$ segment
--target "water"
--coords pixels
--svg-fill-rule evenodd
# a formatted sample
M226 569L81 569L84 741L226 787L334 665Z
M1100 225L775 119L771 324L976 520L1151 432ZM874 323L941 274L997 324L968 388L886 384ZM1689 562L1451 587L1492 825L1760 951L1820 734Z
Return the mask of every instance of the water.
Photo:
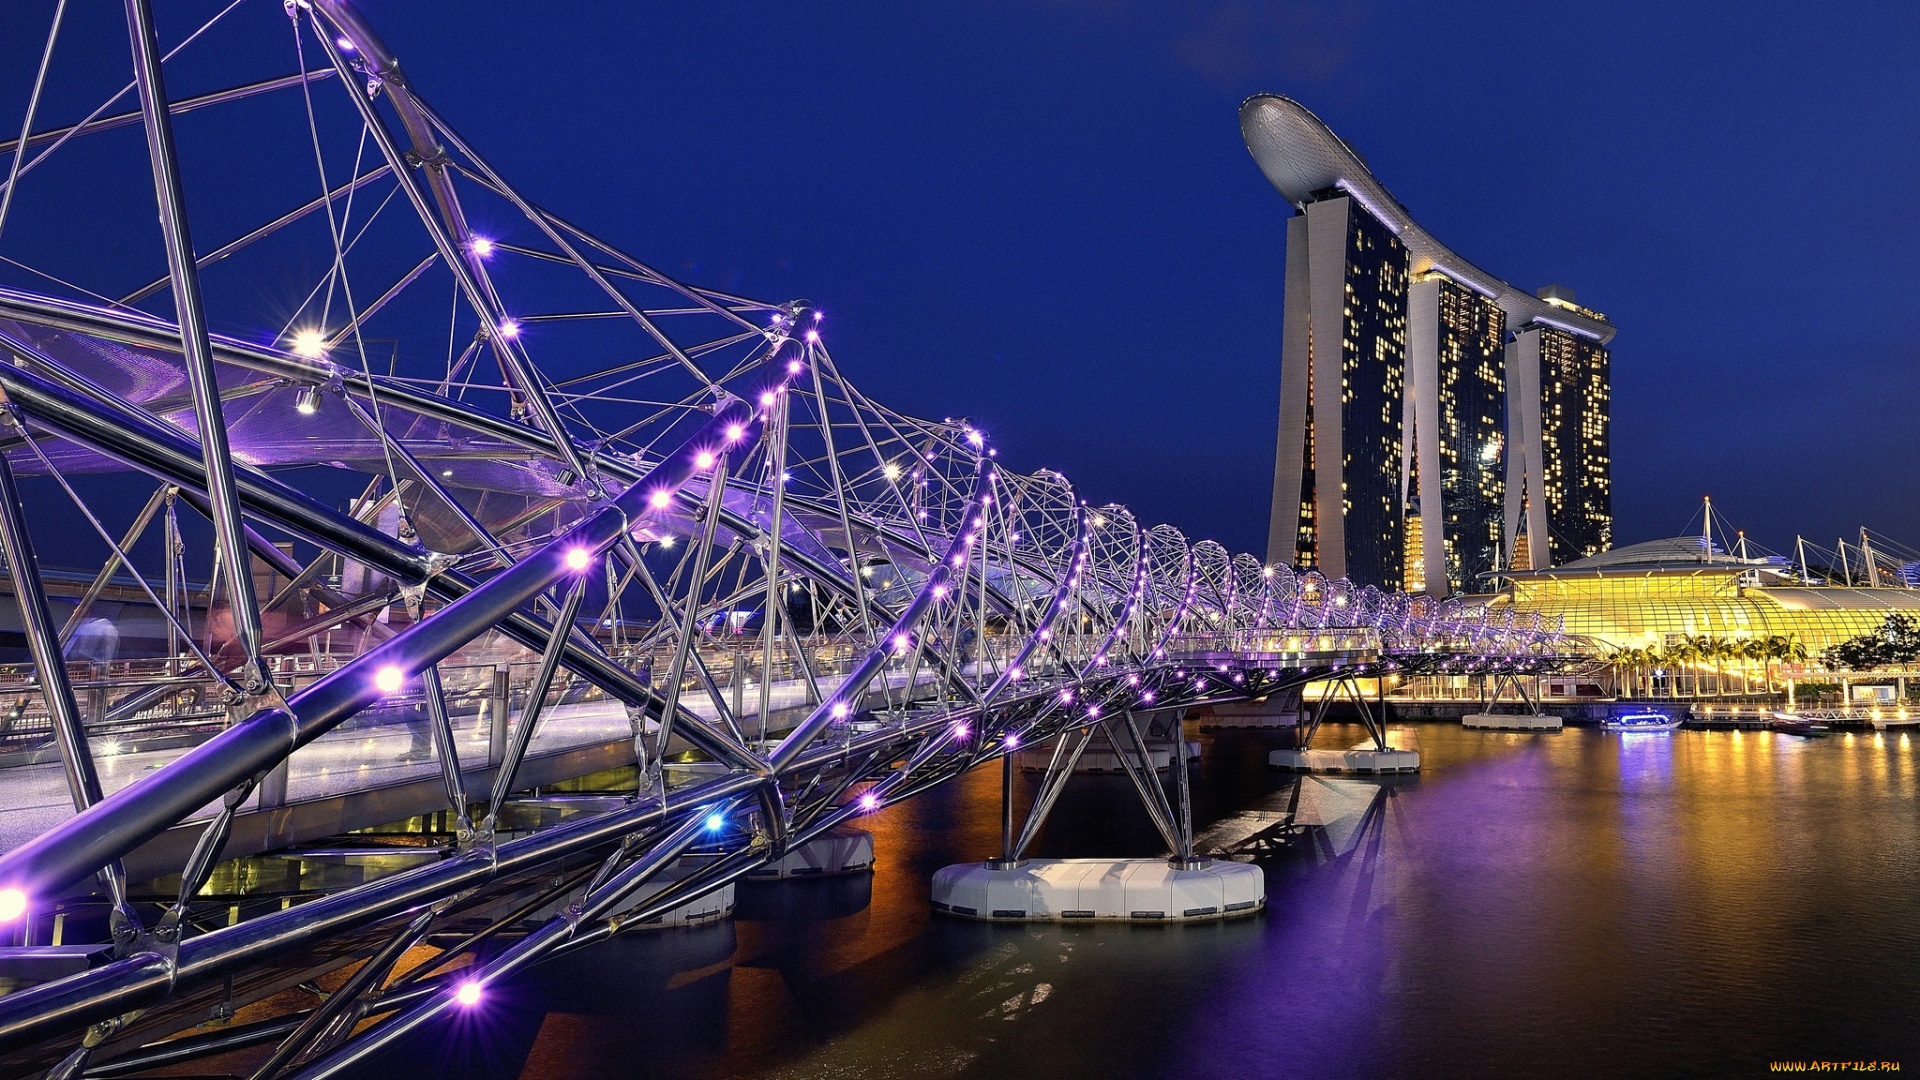
M930 916L926 882L938 866L992 854L999 840L997 766L871 818L880 863L870 877L748 886L732 925L618 940L503 991L478 1030L441 1042L436 1066L535 1080L625 1076L791 1080L915 1077L1116 1078L1562 1076L1755 1076L1775 1060L1920 1060L1920 820L1915 811L1917 749L1907 736L1843 735L1814 741L1754 732L1499 734L1434 723L1407 726L1425 757L1420 777L1311 786L1305 805L1338 820L1319 832L1317 848L1267 859L1269 910L1253 919L1182 927L985 925ZM1161 846L1124 777L1083 777L1070 785L1034 855L1152 856ZM1285 734L1208 737L1194 797L1201 822L1284 799L1294 777L1267 770L1264 756ZM1352 745L1362 732L1329 725L1319 745Z

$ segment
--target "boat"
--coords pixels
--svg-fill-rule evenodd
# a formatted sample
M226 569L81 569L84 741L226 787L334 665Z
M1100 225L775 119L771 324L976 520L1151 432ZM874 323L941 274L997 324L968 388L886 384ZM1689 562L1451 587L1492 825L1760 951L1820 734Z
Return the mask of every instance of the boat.
M1770 730L1806 738L1823 737L1830 733L1827 725L1818 722L1814 719L1789 712L1777 712L1771 713Z
M1658 712L1620 714L1609 717L1601 723L1602 730L1618 732L1671 732L1681 727L1683 719Z

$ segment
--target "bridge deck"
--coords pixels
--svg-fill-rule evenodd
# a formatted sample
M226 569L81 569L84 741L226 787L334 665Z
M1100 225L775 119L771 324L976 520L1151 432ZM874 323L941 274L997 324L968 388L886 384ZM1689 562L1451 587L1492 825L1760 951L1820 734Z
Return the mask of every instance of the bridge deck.
M230 857L257 853L445 809L448 803L423 712L415 719L342 726L294 753L290 762L285 803L262 808L257 792L237 817L225 853ZM546 707L517 778L516 787L548 785L633 763L632 733L622 704L604 698ZM0 852L11 850L75 815L61 764L58 759L0 769ZM117 738L90 739L103 790L111 795L188 752L190 744L122 753ZM204 822L218 811L217 802L134 853L126 862L132 880L179 872ZM471 798L484 799L497 771L489 765L491 722L482 710L452 717L455 745ZM772 685L773 735L786 725L782 721L809 703L804 682L792 681ZM717 722L718 712L704 693L684 699L690 712ZM830 693L844 677L823 675L818 682L823 693ZM750 711L757 707L758 687L748 684L743 695ZM936 677L922 671L917 689L933 687ZM896 693L906 677L898 672L886 681ZM510 722L517 727L525 710L514 710Z

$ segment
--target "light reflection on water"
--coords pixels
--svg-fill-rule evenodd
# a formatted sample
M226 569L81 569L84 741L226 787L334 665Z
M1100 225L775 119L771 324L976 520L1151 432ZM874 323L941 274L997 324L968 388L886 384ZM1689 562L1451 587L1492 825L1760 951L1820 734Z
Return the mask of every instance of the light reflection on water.
M1269 910L1257 918L1190 927L989 926L931 917L927 879L940 865L990 855L1000 841L997 766L868 819L880 861L870 877L747 886L733 925L616 940L502 992L502 1012L481 1053L455 1052L460 1068L537 1080L603 1076L825 1078L902 1076L1079 1077L1752 1075L1785 1058L1920 1060L1920 843L1914 747L1908 737L1860 734L1810 741L1764 732L1486 734L1437 723L1412 726L1425 760L1421 776L1382 782L1377 811L1339 852L1280 856L1268 863ZM1161 846L1124 777L1087 777L1071 784L1033 855L1146 856ZM1265 754L1286 735L1238 734L1209 739L1194 798L1201 823L1270 799L1293 779L1265 768ZM1329 724L1322 745L1351 745L1362 732Z

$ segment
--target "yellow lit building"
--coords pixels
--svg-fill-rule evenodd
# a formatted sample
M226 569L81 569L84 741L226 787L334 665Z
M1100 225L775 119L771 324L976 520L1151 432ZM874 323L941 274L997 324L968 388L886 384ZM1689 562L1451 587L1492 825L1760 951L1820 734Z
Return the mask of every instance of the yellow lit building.
M1521 613L1541 612L1548 622L1564 616L1566 633L1589 638L1598 649L1668 647L1681 638L1702 636L1738 640L1779 635L1796 639L1814 658L1826 647L1879 629L1889 613L1920 615L1920 589L1808 586L1798 583L1781 560L1738 559L1710 548L1701 537L1682 537L1631 545L1543 570L1505 573L1505 588L1490 599L1493 606L1509 606Z

